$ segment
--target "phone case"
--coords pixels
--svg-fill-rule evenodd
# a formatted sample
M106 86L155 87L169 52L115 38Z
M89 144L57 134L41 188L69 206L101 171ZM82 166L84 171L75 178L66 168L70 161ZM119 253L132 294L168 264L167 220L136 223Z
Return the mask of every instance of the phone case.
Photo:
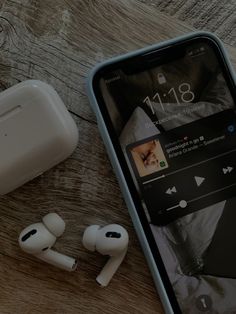
M212 39L217 42L221 50L231 74L234 79L234 83L236 80L235 75L227 54L220 40L214 35L208 32L195 32L172 39L158 44L149 46L145 48L116 57L96 65L92 70L87 80L87 92L90 103L96 115L99 130L102 136L105 145L114 170L116 175L130 215L147 261L153 277L155 285L159 294L166 313L174 313L174 310L171 304L161 278L158 268L154 259L138 215L126 182L124 175L122 171L117 157L110 137L98 105L95 94L93 90L93 79L98 70L106 66L131 57L157 49L168 46L199 36L204 36Z

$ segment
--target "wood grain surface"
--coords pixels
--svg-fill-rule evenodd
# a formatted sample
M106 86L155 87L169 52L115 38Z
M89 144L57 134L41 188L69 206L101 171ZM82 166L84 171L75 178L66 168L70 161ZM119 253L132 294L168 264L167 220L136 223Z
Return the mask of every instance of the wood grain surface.
M136 236L119 188L106 154L97 126L95 117L89 105L85 90L85 79L92 66L104 59L176 36L191 31L192 27L166 13L160 13L158 8L147 2L127 0L113 1L105 0L101 1L51 0L42 1L30 0L1 0L0 5L0 87L1 91L21 81L33 78L42 80L54 86L68 108L72 112L79 129L80 137L78 147L70 158L34 180L13 192L0 198L0 314L29 314L50 313L61 314L90 313L163 313L162 307ZM24 253L19 249L17 240L19 233L25 226L41 220L41 216L54 211L59 213L67 223L65 234L56 243L55 248L61 252L79 258L79 270L75 273L66 273L44 263L31 256ZM106 259L98 254L89 252L82 247L81 240L84 229L91 224L105 224L113 222L121 224L129 230L130 238L129 250L127 257L109 286L103 289L96 285L95 279ZM227 45L232 61L236 65L236 51L233 45Z

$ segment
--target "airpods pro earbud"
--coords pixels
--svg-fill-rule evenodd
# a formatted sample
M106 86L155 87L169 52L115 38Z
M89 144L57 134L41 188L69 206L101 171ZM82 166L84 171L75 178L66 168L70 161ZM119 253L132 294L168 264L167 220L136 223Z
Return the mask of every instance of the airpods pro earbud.
M91 251L97 251L103 255L109 255L110 257L107 263L104 267L101 272L97 277L96 280L100 285L104 287L108 285L110 281L122 262L126 254L128 246L129 237L127 232L122 226L115 224L111 224L104 227L98 225L94 225L87 227L84 233L83 238L83 243L84 247Z
M19 244L22 250L30 254L34 255L38 258L50 264L65 270L70 271L74 271L77 267L78 262L73 258L67 256L50 249L56 243L56 238L61 236L65 229L65 223L59 215L55 213L50 213L42 218L43 223L36 223L29 226L24 229L21 233L19 237Z

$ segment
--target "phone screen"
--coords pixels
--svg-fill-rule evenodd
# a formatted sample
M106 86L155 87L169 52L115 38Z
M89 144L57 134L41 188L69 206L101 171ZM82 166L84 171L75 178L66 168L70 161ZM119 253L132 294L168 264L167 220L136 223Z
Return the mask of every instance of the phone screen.
M236 197L236 116L232 90L228 81L227 72L214 46L206 40L192 40L176 51L168 49L165 57L142 63L129 62L103 73L99 80L99 87L108 113L140 199L141 203L179 305L183 313L236 313Z

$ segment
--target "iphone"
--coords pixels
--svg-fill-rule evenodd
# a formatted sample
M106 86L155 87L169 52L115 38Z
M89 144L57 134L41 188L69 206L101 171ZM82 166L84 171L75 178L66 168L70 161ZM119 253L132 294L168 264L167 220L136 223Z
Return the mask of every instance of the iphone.
M196 32L106 61L93 69L87 83L89 99L96 114L99 127L128 208L141 243L165 309L166 313L236 313L236 226L236 118L235 105L236 95L234 74L228 58L220 40L212 34L204 32Z

